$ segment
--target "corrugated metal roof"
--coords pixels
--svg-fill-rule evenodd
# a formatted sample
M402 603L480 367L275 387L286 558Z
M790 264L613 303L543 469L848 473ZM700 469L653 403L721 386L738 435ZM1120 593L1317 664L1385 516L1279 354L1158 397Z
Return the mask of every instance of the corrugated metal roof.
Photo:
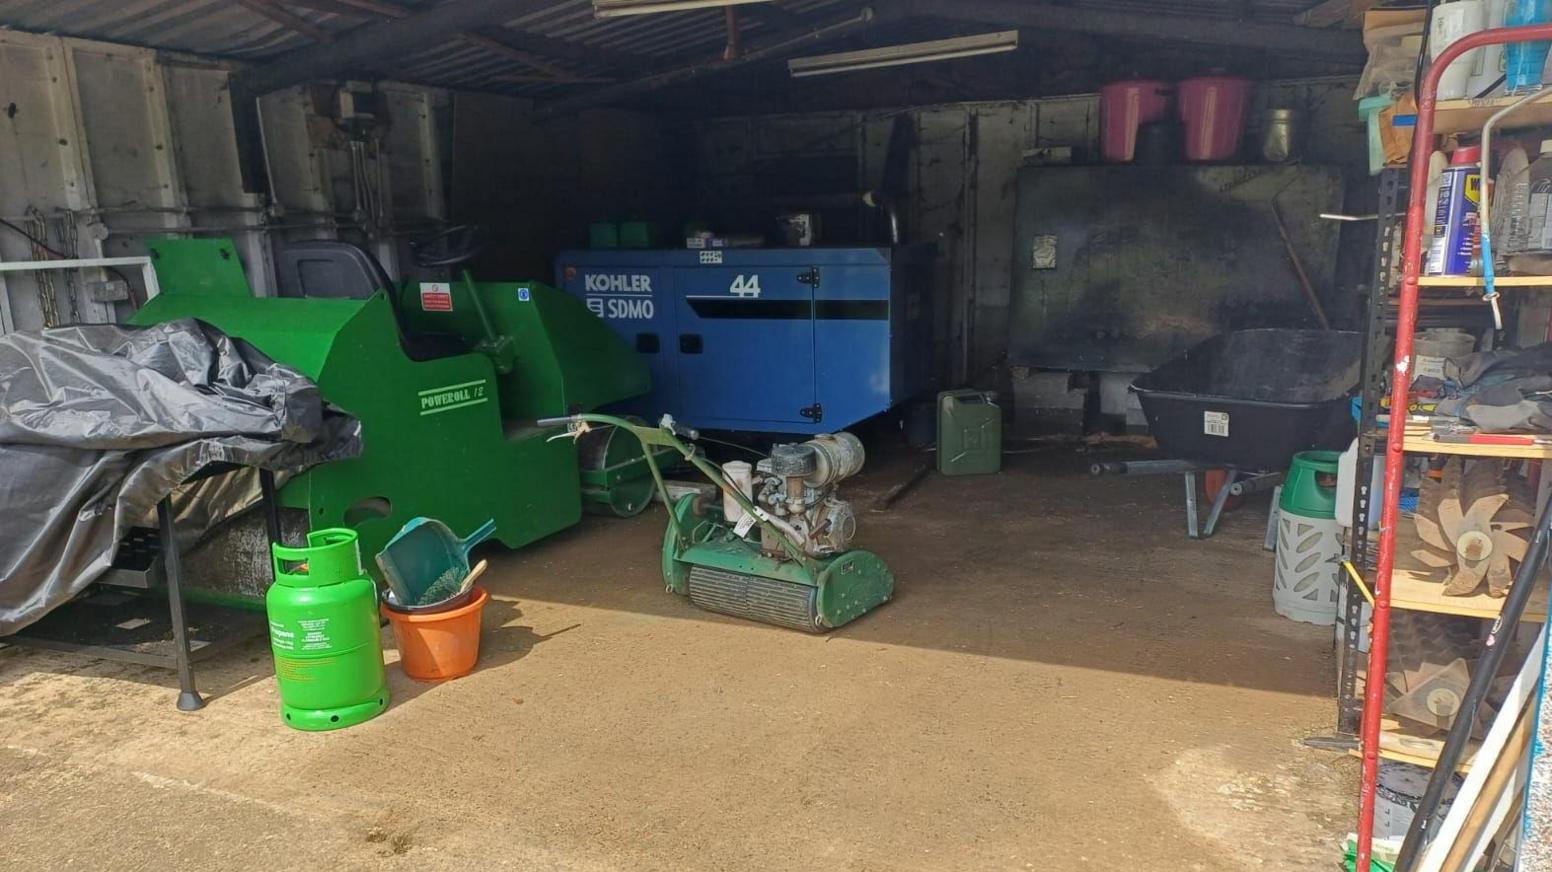
M311 9L305 0L188 0L5 0L0 3L0 26L33 32L81 37L260 63L290 51L316 44L314 40L255 9L271 2L323 32L336 34L381 21L368 13L343 15ZM714 56L726 39L721 9L603 19L594 18L591 0L559 0L540 10L504 23L510 28L570 42L580 46L631 54L667 65ZM540 73L510 56L455 39L432 44L412 56L389 58L393 78L454 88L491 89L543 97L577 93L586 83L561 84L530 81ZM1245 14L1246 0L1083 0L1082 6L1157 14L1165 11L1229 19ZM856 0L788 0L779 7L785 12L825 19L857 5ZM1251 8L1258 19L1285 22L1314 0L1255 0ZM555 60L554 64L584 80L620 73L607 64ZM754 43L774 30L753 14L745 17L744 38ZM395 0L395 5L417 10L434 6L436 0ZM317 6L341 5L318 1Z

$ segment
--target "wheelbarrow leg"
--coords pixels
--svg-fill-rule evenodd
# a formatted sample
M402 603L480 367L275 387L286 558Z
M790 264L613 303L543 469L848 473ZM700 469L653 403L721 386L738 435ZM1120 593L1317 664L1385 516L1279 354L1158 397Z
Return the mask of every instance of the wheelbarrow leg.
M1268 551L1275 551L1278 537L1278 526L1280 515L1280 499L1283 486L1279 484L1273 489L1266 530L1264 545L1264 549Z
M1202 538L1199 531L1198 506L1195 472L1187 472L1183 475L1185 487L1187 526L1188 538L1194 540Z
M1236 470L1227 470L1224 481L1215 497L1204 527L1203 539L1212 536L1239 474Z

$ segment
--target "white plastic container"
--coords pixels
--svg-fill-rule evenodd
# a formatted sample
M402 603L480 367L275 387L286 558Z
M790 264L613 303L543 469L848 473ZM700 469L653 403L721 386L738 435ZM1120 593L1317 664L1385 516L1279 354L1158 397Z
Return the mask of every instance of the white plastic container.
M1467 84L1467 96L1473 98L1483 96L1487 89L1494 88L1487 95L1503 94L1502 83L1498 81L1505 74L1504 55L1504 45L1497 44L1479 48L1476 62ZM1510 0L1487 0L1484 28L1490 29L1504 26L1506 13Z
M1448 158L1441 150L1435 150L1430 154L1427 199L1428 209L1432 210L1436 208L1442 183L1443 173L1448 165ZM1435 225L1431 212L1423 223L1422 240L1422 250L1425 254L1431 249Z
M1526 227L1526 240L1522 251L1529 253L1541 253L1552 251L1552 140L1543 140L1540 145L1538 158L1531 164L1528 171L1529 191Z
M1273 597L1274 610L1279 614L1296 621L1323 626L1332 626L1336 623L1338 607L1338 576L1343 548L1342 528L1335 519L1305 517L1280 508L1278 515Z
M1468 35L1485 29L1487 17L1487 0L1455 0L1434 6L1429 41L1430 59L1437 59L1449 45ZM1437 98L1443 100L1463 98L1467 96L1470 79L1481 63L1482 48L1467 52L1449 65L1440 81L1437 91Z
M1529 197L1529 157L1524 148L1514 145L1501 162L1494 186L1491 235L1495 262L1501 262L1502 258L1523 251L1528 237Z
M1345 529L1350 529L1354 523L1354 504L1357 470L1358 440L1354 439L1339 460L1335 513L1338 524ZM1379 498L1383 484L1384 463L1382 457L1377 457L1372 464L1370 491L1372 505L1368 522L1369 529L1379 529Z

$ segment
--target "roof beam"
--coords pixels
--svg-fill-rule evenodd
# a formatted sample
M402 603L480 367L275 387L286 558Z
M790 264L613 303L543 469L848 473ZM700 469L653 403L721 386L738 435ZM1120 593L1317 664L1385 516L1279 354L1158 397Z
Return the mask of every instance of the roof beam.
M886 10L890 18L939 18L1003 26L1013 26L1151 40L1161 39L1209 45L1237 46L1359 64L1365 59L1361 40L1355 35L1310 30L1287 24L1262 23L1170 14L1144 14L1016 0L898 0Z
M407 17L415 11L410 8L384 0L336 0L341 4L366 12L392 18L400 18Z
M285 5L329 13L337 15L364 18L380 17L385 18L398 18L407 17L411 12L409 8L375 0L281 0Z
M572 74L567 70L508 43L502 38L475 31L461 33L459 38L470 44L556 78L568 77Z
M551 117L614 103L631 96L723 73L755 63L786 57L795 51L830 41L869 26L876 18L871 8L865 7L845 17L780 33L746 48L740 56L729 60L717 59L697 64L649 74L640 78L596 89L584 94L547 103L540 107L539 115Z
M627 51L598 47L524 31L515 31L502 26L460 35L464 41L516 60L523 64L573 82L578 81L569 71L545 62L547 57L575 65L602 64L609 67L641 69L650 64L644 57ZM398 19L407 17L413 13L411 8L380 0L282 0L285 4L346 16Z
M302 35L320 44L329 44L333 37L328 31L313 22L291 12L268 0L236 0L240 5L294 32Z
M737 7L740 18L745 18L776 30L791 30L799 28L807 24L803 16L783 8L775 3L754 3Z
M570 40L551 37L527 31L501 28L498 35L502 42L517 49L557 60L580 65L597 64L624 69L639 69L650 66L650 59L632 52L615 48L591 45Z
M287 53L262 66L237 72L233 80L233 87L250 95L260 95L314 80L331 78L366 67L381 65L457 36L463 32L502 22L553 6L556 0L447 0L430 9L396 19L358 27L335 37L331 45L312 46Z

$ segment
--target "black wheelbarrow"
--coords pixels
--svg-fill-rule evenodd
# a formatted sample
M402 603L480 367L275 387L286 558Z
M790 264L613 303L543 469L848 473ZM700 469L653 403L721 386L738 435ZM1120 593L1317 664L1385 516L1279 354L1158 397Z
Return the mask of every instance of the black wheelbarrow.
M1362 340L1357 332L1284 329L1253 329L1225 333L1206 340L1135 381L1131 389L1136 392L1151 431L1168 460L1094 464L1093 474L1185 474L1187 497L1187 531L1190 539L1210 537L1229 497L1249 494L1279 486L1292 456L1298 452L1315 448L1344 449L1354 435L1349 397L1360 379ZM1196 474L1215 469L1227 471L1204 525L1198 522Z

